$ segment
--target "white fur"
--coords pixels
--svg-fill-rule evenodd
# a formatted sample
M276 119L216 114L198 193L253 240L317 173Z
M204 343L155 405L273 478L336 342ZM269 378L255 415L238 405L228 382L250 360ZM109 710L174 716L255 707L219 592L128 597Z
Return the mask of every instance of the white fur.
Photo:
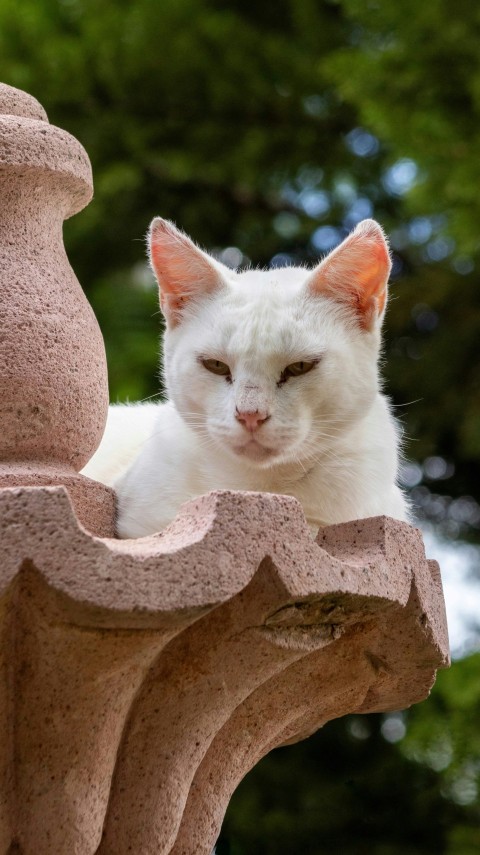
M287 268L265 271L233 272L202 253L202 277L206 258L215 280L207 289L200 283L195 291L195 256L201 250L182 245L175 269L175 315L171 314L164 340L164 368L168 402L111 407L104 440L83 473L114 486L118 495L118 532L121 537L138 537L161 530L171 522L183 502L208 491L221 489L262 491L292 495L302 503L309 524L318 526L381 514L408 519L406 500L396 484L399 438L397 426L381 391L377 365L379 356L381 315L362 328L350 297L335 298L315 285L319 269ZM309 373L278 383L286 366L299 360L319 362ZM268 419L252 434L236 417L236 410L269 414ZM230 366L232 381L206 370L200 359L218 359ZM177 302L183 264L189 284L184 305ZM168 293L169 282L162 282Z

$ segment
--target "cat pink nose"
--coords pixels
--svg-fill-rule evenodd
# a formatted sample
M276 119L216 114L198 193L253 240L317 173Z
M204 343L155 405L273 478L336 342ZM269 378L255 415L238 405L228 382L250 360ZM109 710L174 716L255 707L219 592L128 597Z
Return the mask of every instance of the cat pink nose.
M236 412L236 419L242 423L246 429L253 432L259 428L264 422L268 420L269 416L267 413L258 410L254 411L239 411L237 407Z

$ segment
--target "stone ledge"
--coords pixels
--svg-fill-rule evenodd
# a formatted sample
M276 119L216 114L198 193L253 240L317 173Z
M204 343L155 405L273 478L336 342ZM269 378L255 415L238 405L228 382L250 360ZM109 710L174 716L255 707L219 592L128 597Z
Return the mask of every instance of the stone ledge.
M404 523L381 517L325 528L313 542L299 504L289 497L249 493L213 493L185 505L172 525L162 534L131 541L94 537L79 525L63 487L1 489L2 559L0 582L2 653L1 733L0 853L7 853L13 839L23 855L114 855L166 853L197 855L210 852L232 792L243 775L272 747L306 737L330 719L349 713L403 708L427 696L438 668L448 663L448 645L442 593L436 563L426 561L420 533Z

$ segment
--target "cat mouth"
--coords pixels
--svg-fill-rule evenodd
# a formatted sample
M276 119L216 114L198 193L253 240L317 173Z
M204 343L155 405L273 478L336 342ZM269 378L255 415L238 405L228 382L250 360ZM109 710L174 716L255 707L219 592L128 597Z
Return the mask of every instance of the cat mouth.
M234 447L235 452L241 456L245 456L256 461L262 461L270 457L275 453L274 449L262 445L253 438L243 445Z

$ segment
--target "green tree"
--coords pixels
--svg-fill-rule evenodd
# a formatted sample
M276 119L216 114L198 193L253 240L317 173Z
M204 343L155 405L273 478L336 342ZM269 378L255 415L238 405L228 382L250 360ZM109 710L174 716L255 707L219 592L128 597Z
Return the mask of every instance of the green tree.
M326 58L325 65L340 94L357 109L362 120L389 145L393 157L412 158L420 170L419 180L409 199L412 211L444 216L445 227L457 242L459 250L477 256L479 247L478 226L480 205L477 189L480 179L479 149L480 145L480 66L478 52L480 33L480 8L464 0L453 5L445 0L432 0L426 5L410 0L395 5L386 0L365 3L360 0L338 0L349 24L350 38L343 47Z

